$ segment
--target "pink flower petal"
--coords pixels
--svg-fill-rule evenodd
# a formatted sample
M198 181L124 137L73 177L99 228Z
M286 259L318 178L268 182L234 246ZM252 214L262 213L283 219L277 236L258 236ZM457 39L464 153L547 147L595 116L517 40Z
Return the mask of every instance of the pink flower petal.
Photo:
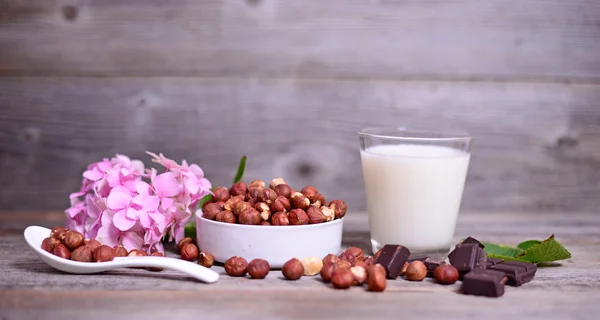
M94 170L88 170L83 173L83 177L92 181L96 181L101 179L103 176L103 175L100 171Z
M77 198L81 196L85 195L85 192L74 192L76 193L72 193L69 195L69 199L72 199Z
M169 197L177 195L179 192L179 185L174 175L170 172L166 172L157 176L156 177L153 182L154 187L158 195L164 197Z
M132 198L129 194L113 189L110 193L107 198L107 207L111 209L112 210L119 210L127 207L130 205Z
M156 196L147 196L149 197L145 197L144 202L143 200L142 208L147 211L155 211L158 209L160 202L160 198Z
M129 251L133 249L141 249L144 243L143 237L137 232L132 231L128 231L128 232L123 233L121 241L123 246Z
M121 235L121 231L117 229L112 225L102 225L98 230L97 237L96 235L96 240L97 240L103 244L106 245L113 247L117 245L119 245L119 238Z
M189 165L189 170L195 174L198 178L202 178L204 176L204 172L203 171L198 165L194 164L193 163L190 167Z
M112 221L115 227L122 231L126 231L130 229L135 225L136 221L131 219L130 219L126 216L127 210L122 210L117 212L114 216Z
M138 181L140 180L136 181L136 189L137 193L143 196L147 196L151 194L151 188L149 184L143 181Z
M196 176L192 176L185 179L185 186L188 191L192 194L196 194L199 190L199 182Z

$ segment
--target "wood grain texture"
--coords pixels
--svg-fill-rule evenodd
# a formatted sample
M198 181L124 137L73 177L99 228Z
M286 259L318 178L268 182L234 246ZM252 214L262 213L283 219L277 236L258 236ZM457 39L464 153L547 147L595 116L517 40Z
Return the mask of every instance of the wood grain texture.
M356 319L394 317L400 308L404 317L432 318L442 314L449 319L504 319L508 318L581 319L594 319L600 310L597 302L600 297L600 281L597 276L600 269L600 216L596 213L566 213L546 214L542 223L537 212L495 213L484 215L473 213L463 214L459 217L456 240L471 235L483 240L511 244L517 243L525 239L545 237L552 233L571 251L573 258L552 266L539 268L533 281L519 288L507 287L505 295L498 299L480 298L456 294L460 284L441 286L427 280L421 283L399 280L387 282L388 288L384 293L369 293L358 287L345 291L332 290L316 278L306 277L294 282L282 280L278 271L273 270L265 280L253 280L223 276L218 283L211 285L202 284L171 271L157 273L128 269L88 276L70 275L55 271L36 258L23 241L21 233L25 225L36 224L51 227L63 216L59 213L45 213L35 218L23 219L19 212L0 214L0 239L4 245L0 249L0 314L3 319L39 318L50 319L80 318L101 319L111 318L124 319L163 319L169 317L186 317L203 315L203 319L228 319L242 317L252 319L292 319L303 318ZM368 232L365 214L350 213L344 224L344 244L366 248L368 244ZM214 266L215 270L224 275L222 267Z
M600 77L600 28L600 2L592 0L513 0L458 0L454 1L420 0L391 1L387 0L280 0L130 1L99 1L38 0L34 1L2 1L0 14L0 75L104 75L234 77L238 76L269 77L429 79L512 79L554 81L598 81Z
M67 194L79 189L80 177L87 164L120 152L150 163L144 151L159 151L174 159L198 162L215 185L231 184L240 155L249 156L246 180L284 177L294 186L316 185L329 199L344 198L354 211L365 210L365 203L357 135L360 128L376 125L426 126L432 128L458 128L466 130L476 137L463 205L464 210L492 211L497 210L592 211L600 208L600 109L596 107L600 94L599 86L518 83L341 81L313 80L258 80L159 78L5 78L0 79L0 184L9 187L0 189L0 208L4 210L38 210L61 209L68 205Z

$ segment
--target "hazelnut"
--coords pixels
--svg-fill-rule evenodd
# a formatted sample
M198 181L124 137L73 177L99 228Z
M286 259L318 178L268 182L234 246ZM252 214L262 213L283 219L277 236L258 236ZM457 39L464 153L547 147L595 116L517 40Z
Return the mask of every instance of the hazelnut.
M89 246L83 245L85 246L81 246L74 250L71 254L71 260L81 262L92 262L92 250L90 246Z
M326 206L321 206L320 209L322 213L325 217L325 221L327 222L332 221L335 219L335 215L333 210L330 208Z
M271 216L271 224L275 226L283 226L288 225L291 223L290 222L287 215L284 213L277 213Z
M262 189L258 194L258 195L257 199L262 202L267 202L265 203L270 204L277 198L277 194L271 189Z
M128 251L127 250L124 246L120 245L114 247L115 253L115 257L125 257L128 255Z
M321 269L323 266L323 262L320 258L315 256L310 256L312 257L308 257L301 260L304 270L304 276L313 276L317 274L321 271Z
M290 198L291 194L292 194L292 190L290 186L286 184L280 184L276 186L273 189L278 196L282 196L286 198Z
M291 210L291 206L290 202L288 198L279 195L271 205L271 211L274 212L287 212Z
M231 196L245 196L247 192L247 187L245 183L243 182L238 182L234 184L233 185L229 191Z
M250 204L251 207L253 207L260 201L256 198L250 198L252 199L248 199L246 202L249 204Z
M198 264L207 268L211 268L213 266L214 262L214 258L210 253L204 252L199 253Z
M382 249L379 249L374 255L373 257L375 261L376 260L379 258L379 257L382 251Z
M329 206L334 212L337 219L341 218L345 216L347 210L347 206L345 202L341 200L333 200L329 205Z
M349 269L351 272L353 276L355 285L361 285L365 283L367 279L367 272L365 267L361 266L354 266Z
M351 268L352 266L353 265L349 262L345 260L341 260L336 263L335 262L336 268L347 269Z
M306 211L306 213L309 219L309 224L315 224L322 223L326 221L326 218L319 208L311 205Z
M335 263L331 262L327 261L329 262L324 263L322 269L321 267L320 275L324 283L332 282L331 281L334 271L336 267Z
M369 291L380 292L385 290L386 286L386 271L383 266L379 264L369 266L367 270L367 285Z
M97 248L102 245L100 242L94 239L88 239L84 240L84 245L91 246L89 247L93 250L92 251L96 249Z
M327 256L323 258L323 264L330 262L335 264L336 263L340 260L338 256L334 254L328 254Z
M229 199L224 203L223 208L224 209L229 211L233 211L235 204L241 201L244 201L244 196L240 196L242 195L238 196L235 196Z
M61 243L60 243L56 245L53 251L53 254L59 257L67 259L70 259L71 255L71 253L65 245Z
M344 251L350 255L354 256L355 260L360 261L364 260L364 254L363 250L357 247L350 247Z
M258 202L254 207L259 213L259 214L262 219L262 220L266 221L270 220L271 214L271 210L268 204L264 202Z
M343 252L339 257L341 261L346 261L352 266L354 266L356 262L356 257L352 254L347 252Z
M115 253L113 248L109 246L105 245L101 245L101 246L95 249L92 254L93 261L97 262L101 262L112 261L114 258Z
M353 274L350 270L351 269L344 269L336 268L334 270L331 282L334 288L339 289L347 289L351 287L354 283L355 280Z
M236 218L232 212L228 210L226 210L219 212L216 216L216 221L227 223L236 223Z
M296 192L291 195L290 200L291 205L293 208L305 210L309 208L310 204L310 202L308 198L304 195L302 193Z
M297 280L303 276L304 272L304 268L302 264L298 259L294 258L285 263L282 268L282 273L286 279L291 280Z
M228 189L224 187L220 186L222 187L217 187L213 189L213 199L215 202L220 201L227 201L230 197L230 193Z
M406 274L405 275L407 280L414 281L422 281L427 275L427 268L422 261L418 260L415 260L409 264L406 270Z
M271 223L268 221L263 221L258 225L271 226Z
M49 237L47 238L45 238L42 242L41 248L46 251L50 253L53 253L54 249L57 245L61 243L59 239Z
M72 251L81 246L84 244L84 235L76 231L68 230L65 235L64 243L67 248Z
M308 224L309 220L309 218L305 211L301 209L292 209L289 214L288 218L291 225L303 225Z
M142 250L137 249L133 249L128 253L127 257L133 257L148 256L147 252Z
M276 178L272 179L269 185L269 188L274 189L277 185L281 185L282 184L286 185L286 183L284 179L282 178Z
M180 252L181 258L182 259L188 261L192 261L197 259L199 254L198 248L195 244L191 243L187 243L182 247Z
M233 276L244 276L247 272L248 263L244 258L237 256L233 256L226 261L224 265L225 270L228 275Z
M221 209L218 204L214 203L210 203L204 206L203 207L203 218L210 220L215 220L217 213L221 211Z
M253 208L248 208L248 209L241 213L238 218L240 224L253 225L258 225L262 220L262 219L258 211Z
M248 185L248 189L264 189L266 186L265 182L261 180L254 180Z
M307 186L302 189L301 192L304 195L309 199L310 203L314 203L318 199L317 194L318 196L318 191L315 187L311 186Z
M184 237L184 238L180 240L177 246L178 246L179 253L180 252L181 252L182 247L187 244L190 243L194 243L193 239L190 237Z
M235 204L232 213L233 211L234 216L239 219L239 215L243 212L252 207L249 202L240 201Z
M217 204L222 211L225 202L223 201L218 201L214 203Z
M408 262L405 262L401 270L400 275L405 275L408 268L409 264Z
M155 272L159 272L164 270L163 268L151 267L149 267L148 270L151 271ZM162 253L157 251L158 252L153 252L150 256L162 257L166 256Z
M458 270L453 266L449 264L442 264L434 269L433 276L437 283L444 284L453 284L458 280L459 276Z
M245 197L245 200L248 201L251 199L256 199L258 198L260 193L264 188L255 188L253 189L249 189L249 190Z
M67 228L59 226L55 227L51 230L50 237L55 238L61 241L61 243L65 239L67 231L69 231Z
M316 207L326 206L326 204L324 196L322 194L318 193L317 196L317 200L313 202L313 205L318 206Z
M264 279L268 274L270 270L270 266L268 262L266 260L260 259L253 259L248 265L247 269L249 276L253 279Z
M374 257L370 256L366 257L365 256L364 263L368 266L373 265L375 264Z
M368 264L361 260L357 261L356 262L354 265L354 266L358 266L362 267L366 269L369 265Z

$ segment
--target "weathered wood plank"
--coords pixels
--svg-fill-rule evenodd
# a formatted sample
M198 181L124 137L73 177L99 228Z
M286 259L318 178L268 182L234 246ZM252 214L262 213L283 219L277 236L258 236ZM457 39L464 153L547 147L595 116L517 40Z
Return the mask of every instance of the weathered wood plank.
M600 97L600 87L593 85L573 85L517 83L333 81L319 80L245 80L178 78L0 78L0 185L11 186L0 190L0 209L38 210L61 209L67 205L67 194L78 189L81 174L87 164L120 152L148 161L145 150L158 151L178 160L183 158L201 165L215 184L230 184L240 155L249 156L246 179L269 179L282 175L294 186L316 185L329 198L344 198L356 212L365 209L361 169L356 132L363 127L377 125L424 126L435 128L453 127L466 130L474 135L473 159L465 192L463 209L484 211L505 210L595 210L600 208L600 169L600 110L595 106Z
M145 0L76 2L68 0L5 1L0 4L0 73L18 75L175 75L284 77L430 79L518 79L598 81L600 73L599 49L600 45L600 3L592 0L511 1L493 0L422 1L304 0L219 0L166 2Z

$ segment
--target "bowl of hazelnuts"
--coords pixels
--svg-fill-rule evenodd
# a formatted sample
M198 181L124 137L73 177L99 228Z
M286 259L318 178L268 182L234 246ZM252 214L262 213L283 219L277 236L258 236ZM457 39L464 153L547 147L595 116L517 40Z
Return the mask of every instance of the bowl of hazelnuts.
M224 262L232 256L241 256L249 261L258 258L267 260L272 267L281 268L285 262L295 257L324 256L332 252L339 252L341 247L343 220L347 210L347 204L341 200L326 201L325 197L313 186L307 186L298 191L289 186L282 178L275 178L266 186L265 181L255 180L248 184L241 182L236 183L229 187L213 187L213 200L204 204L196 213L197 237L198 246L202 250L213 254L215 261Z

